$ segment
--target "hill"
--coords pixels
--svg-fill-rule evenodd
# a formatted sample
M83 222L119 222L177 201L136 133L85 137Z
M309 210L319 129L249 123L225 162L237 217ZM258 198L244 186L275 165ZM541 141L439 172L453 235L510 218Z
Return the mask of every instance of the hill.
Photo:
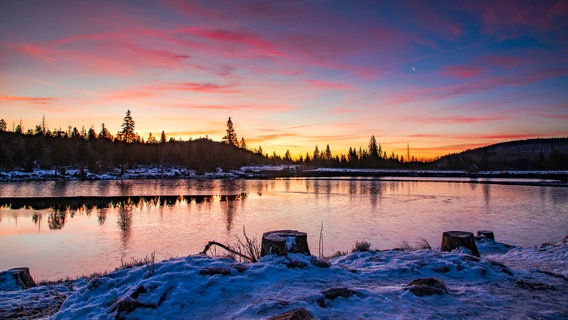
M506 142L464 151L460 153L447 155L432 163L432 168L443 169L456 169L476 171L481 170L568 170L568 138L539 138Z
M82 138L49 137L41 135L26 135L7 132L0 132L0 169L30 171L38 167L42 169L53 170L56 175L65 168L73 168L86 169L92 173L108 172L115 168L123 170L141 165L149 165L169 167L180 167L193 170L199 173L216 171L217 168L232 169L248 165L269 164L270 160L257 153L227 144L206 139L200 139L189 141L171 141L163 143L146 144L142 143L130 143L100 139L86 140Z

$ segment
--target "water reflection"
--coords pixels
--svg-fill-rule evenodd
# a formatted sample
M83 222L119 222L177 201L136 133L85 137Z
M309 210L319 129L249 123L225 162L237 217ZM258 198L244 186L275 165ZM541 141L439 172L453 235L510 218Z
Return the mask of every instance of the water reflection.
M121 242L124 248L125 247L130 237L130 233L132 224L133 216L133 209L134 205L130 200L130 199L118 206L119 209L117 217L117 224L121 232Z
M0 198L0 207L9 208L15 210L48 210L48 225L50 230L61 230L69 218L73 218L77 212L85 212L87 216L96 210L98 224L101 226L105 224L108 211L117 208L117 224L122 233L122 238L126 243L131 228L133 216L133 209L147 207L160 209L177 206L196 204L211 204L217 199L222 203L227 220L227 230L231 230L233 218L236 213L233 201L243 201L249 196L246 192L232 195L197 195L148 197L144 196L133 196L125 197L121 196L105 197L78 197L56 198ZM31 217L34 224L38 226L38 231L41 231L41 222L43 215L36 212Z
M65 223L67 210L65 210L53 209L51 213L48 216L48 221L49 229L52 230L57 230L62 229Z

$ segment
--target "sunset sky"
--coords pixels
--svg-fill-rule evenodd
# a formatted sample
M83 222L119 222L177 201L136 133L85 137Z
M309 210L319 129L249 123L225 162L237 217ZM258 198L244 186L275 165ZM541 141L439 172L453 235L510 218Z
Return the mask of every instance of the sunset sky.
M6 121L10 130L22 120L25 131L36 126L45 114L48 129L93 126L98 133L103 122L112 133L118 132L127 108L131 110L139 134L146 139L150 131L157 136L163 129L169 137L186 139L205 137L221 141L228 116L232 117L238 138L244 137L251 148L261 146L265 152L284 154L288 148L294 157L329 144L333 153L345 153L349 147L367 147L370 136L374 134L385 151L406 155L407 142L415 157L431 157L503 141L540 137L568 137L568 1L322 1L299 0L269 1L12 1L0 0L0 117Z

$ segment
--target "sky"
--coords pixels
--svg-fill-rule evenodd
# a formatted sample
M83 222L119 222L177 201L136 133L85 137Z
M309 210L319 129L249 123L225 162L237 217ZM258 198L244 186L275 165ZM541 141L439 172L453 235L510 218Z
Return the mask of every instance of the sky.
M126 110L131 110L138 134L146 139L151 131L157 137L163 129L167 136L185 140L205 137L220 141L225 134L227 119L231 117L239 140L244 137L249 147L283 155L288 149L294 157L311 153L317 145L321 151L328 143L334 154L346 153L349 147L366 148L372 134L388 154L406 155L408 145L412 157L429 158L504 141L542 137L568 137L568 1L349 1L345 0L221 1L62 1L0 0L0 117L6 121L9 129L21 122L25 130L34 128L44 117L48 129L92 127L99 133L102 122L113 134L120 130Z

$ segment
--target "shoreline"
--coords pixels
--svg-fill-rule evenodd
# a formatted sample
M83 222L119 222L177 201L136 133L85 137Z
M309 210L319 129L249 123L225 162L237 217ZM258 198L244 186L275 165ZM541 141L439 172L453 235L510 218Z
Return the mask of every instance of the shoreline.
M568 170L494 171L483 171L475 172L455 170L421 170L377 169L311 168L302 168L298 166L246 166L239 169L224 171L219 169L215 172L210 172L199 174L192 170L178 167L169 167L149 166L128 169L121 173L120 169L116 168L112 171L101 173L91 173L87 170L81 169L66 168L64 175L54 175L54 170L35 169L31 172L19 171L0 171L0 182L63 181L139 180L150 179L188 179L203 180L226 179L257 179L261 180L297 178L314 179L339 179L354 178L385 181L416 181L466 183L527 185L568 187Z

